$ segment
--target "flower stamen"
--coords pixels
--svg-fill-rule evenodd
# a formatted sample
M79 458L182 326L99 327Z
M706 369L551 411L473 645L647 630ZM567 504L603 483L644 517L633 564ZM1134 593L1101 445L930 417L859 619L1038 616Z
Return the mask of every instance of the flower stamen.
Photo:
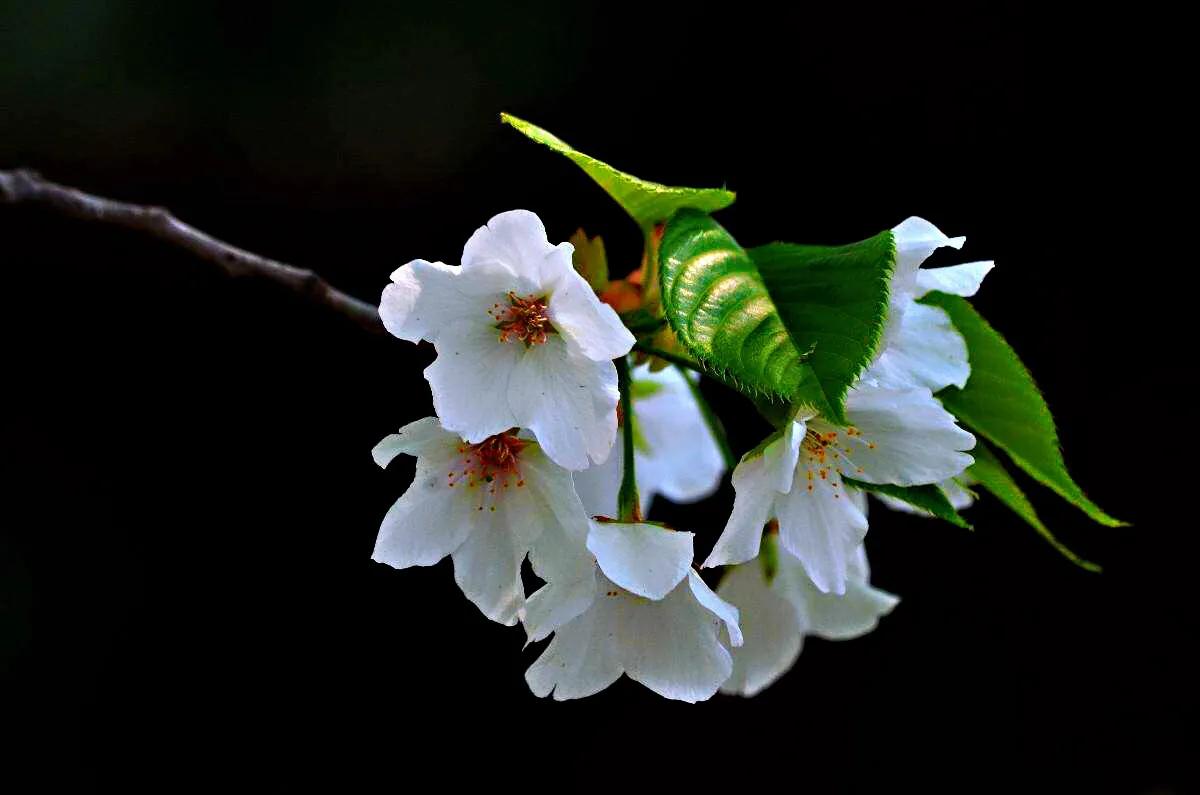
M852 466L855 474L861 474L863 470L852 463L849 456L851 450L841 439L843 434L849 439L861 440L861 432L852 426L839 432L835 430L819 431L809 427L801 444L802 465L806 471L806 490L811 493L818 481L823 481L836 490L842 485L838 476L845 476L844 465ZM835 497L841 496L835 493Z
M517 437L514 432L509 431L489 437L478 444L461 444L457 451L462 457L459 462L460 469L449 472L447 485L451 488L461 483L469 490L479 489L477 497L481 500L477 510L495 511L495 503L504 489L508 489L514 481L517 488L525 487L525 482L520 471L520 455L527 442Z
M549 334L556 332L549 319L546 297L529 296L521 297L511 290L508 294L509 306L504 306L497 302L489 309L489 313L496 321L496 328L500 330L499 338L501 342L508 342L514 338L520 340L528 347L546 343Z

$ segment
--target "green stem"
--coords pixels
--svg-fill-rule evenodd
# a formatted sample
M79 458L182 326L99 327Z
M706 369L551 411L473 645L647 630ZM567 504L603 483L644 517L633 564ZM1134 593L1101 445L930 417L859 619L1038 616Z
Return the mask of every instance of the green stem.
M642 341L636 341L634 344L634 349L656 356L668 362L684 368L703 374L707 373L701 364L687 357L661 349Z
M698 384L687 374L686 369L682 365L676 364L688 385L706 424L716 441L727 468L732 470L737 463L730 446L724 426L704 397Z
M630 368L628 358L623 356L614 360L617 370L622 422L623 463L622 478L618 495L618 508L620 520L626 522L641 521L640 503L636 483L633 417Z

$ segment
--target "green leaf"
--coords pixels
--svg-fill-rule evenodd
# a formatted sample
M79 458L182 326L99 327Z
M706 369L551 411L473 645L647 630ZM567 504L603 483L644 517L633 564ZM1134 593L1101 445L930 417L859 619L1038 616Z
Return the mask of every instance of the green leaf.
M888 311L890 288L895 262L894 237L890 229L862 242L841 246L818 246L777 243L750 249L748 253L755 264L788 332L798 349L812 352L806 359L830 404L836 409L842 408L849 387L870 364L881 342Z
M533 140L571 159L624 208L647 234L655 224L669 218L676 210L691 208L713 213L730 205L735 199L734 192L723 189L703 189L672 187L646 181L620 171L590 156L576 150L544 129L503 112L500 119Z
M682 210L666 224L658 249L663 307L669 324L686 350L719 378L755 398L764 396L804 407L828 417L836 416L815 375L789 335L753 261L721 226L702 211Z
M977 484L991 493L1038 532L1055 549L1065 557L1086 570L1099 573L1102 567L1081 558L1059 541L1042 522L1026 496L995 454L980 441L972 451L975 462L966 472Z
M937 394L944 406L960 420L1006 452L1017 465L1036 480L1082 510L1098 523L1112 527L1126 525L1106 513L1087 497L1070 476L1064 463L1053 418L1031 375L1009 345L965 299L934 291L920 300L924 303L944 309L967 342L972 375L963 389L949 387Z
M938 518L965 529L972 529L970 525L958 514L941 488L935 484L906 487L887 484L877 484L867 483L843 476L843 481L848 485L859 490L878 493L895 498L927 512Z

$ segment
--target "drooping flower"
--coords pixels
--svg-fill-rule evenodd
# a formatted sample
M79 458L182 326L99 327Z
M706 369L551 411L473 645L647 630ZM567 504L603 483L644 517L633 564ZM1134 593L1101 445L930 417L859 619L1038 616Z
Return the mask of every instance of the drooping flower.
M586 543L587 516L573 489L570 473L549 459L537 443L507 430L473 444L444 429L436 418L429 417L412 423L382 440L372 451L375 462L384 467L400 453L417 457L413 483L384 516L372 558L397 568L433 565L448 555L452 557L457 584L489 619L512 626L525 614L525 600L520 571L525 555L536 545L542 560L551 561ZM547 574L558 571L547 565Z
M725 468L720 449L702 414L684 374L672 366L654 373L647 364L633 368L631 385L635 442L635 469L642 512L647 513L654 495L660 493L673 501L681 503L693 502L711 495L718 487ZM617 444L607 461L574 474L576 488L585 507L591 515L615 516L624 460L622 445Z
M867 518L853 500L845 498L844 476L864 482L910 486L941 482L959 474L974 461L965 451L974 448L975 438L955 424L955 420L924 387L899 390L860 385L849 391L845 411L851 425L839 428L821 417L796 418L760 449L749 452L734 470L735 501L730 519L704 566L726 565L745 562L757 556L763 528L770 519L778 519L781 545L799 560L817 587L823 592L844 593L850 564L867 531Z
M549 244L542 222L531 211L515 210L498 215L474 233L464 248L461 267L415 260L393 272L378 309L388 331L408 341L430 340L438 357L424 372L431 387L435 409L444 426L474 445L516 426L530 429L548 456L567 469L578 470L606 460L615 439L618 395L614 359L629 353L634 339L611 308L601 303L585 280L573 269L570 243Z
M593 557L578 556L581 565L569 575L563 566L558 579L551 579L530 597L525 626L531 643L555 633L552 641L526 673L527 683L536 695L565 701L598 693L624 674L666 698L694 702L710 698L733 671L733 661L721 638L722 626L731 646L741 645L737 609L716 595L692 568L692 534L645 523L592 522L586 547Z
M951 385L964 387L970 373L966 343L943 309L922 304L916 301L933 290L969 298L977 292L983 279L995 264L989 261L929 269L919 267L938 248L948 246L959 250L965 242L965 237L949 238L929 222L917 217L910 217L893 229L897 256L892 282L888 317L879 354L861 378L861 382L896 389L924 386L934 392Z
M846 591L843 595L822 593L813 583L798 560L787 552L774 546L774 540L769 537L764 540L761 557L727 570L717 589L718 595L738 608L743 640L742 646L731 648L734 664L731 676L721 687L722 692L751 697L774 682L794 665L801 651L804 637L809 634L833 641L856 638L874 629L881 617L889 613L899 601L897 597L871 586L865 548L860 545L848 565Z

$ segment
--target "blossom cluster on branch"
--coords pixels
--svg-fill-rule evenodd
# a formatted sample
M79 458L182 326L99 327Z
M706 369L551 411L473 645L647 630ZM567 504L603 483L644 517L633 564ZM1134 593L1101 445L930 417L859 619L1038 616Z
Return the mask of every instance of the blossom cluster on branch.
M521 210L499 214L469 239L459 266L415 260L395 271L379 310L387 330L402 339L431 341L438 355L426 371L437 416L420 420L381 441L373 453L382 466L401 453L417 457L414 483L385 517L373 557L398 568L432 564L450 555L460 588L492 621L524 624L530 641L556 636L526 676L534 693L570 699L595 693L625 673L664 696L692 701L708 698L722 686L751 695L792 665L804 633L847 638L868 630L896 599L870 587L862 544L867 528L864 494L844 485L842 476L904 486L951 481L970 465L973 440L935 400L930 391L967 378L965 347L957 332L922 316L936 310L911 304L917 288L895 289L892 341L849 394L846 427L799 413L763 449L745 457L733 472L736 500L729 522L705 566L736 564L715 594L693 568L693 534L616 515L625 458L616 442L619 422L633 428L641 514L656 491L683 502L711 495L725 470L720 451L682 371L643 364L632 371L633 415L619 417L617 365L633 349L634 337L573 267L571 243L552 245L538 216ZM897 280L973 292L987 267L969 265L917 273L918 264L937 246L955 243L914 218L899 229ZM520 570L526 557L545 585L526 596ZM759 547L768 524L779 539L768 570ZM738 616L751 632L745 643Z
M983 491L994 496L1073 564L1099 572L1053 536L1008 468L1015 467L1106 527L1124 526L1085 495L1067 471L1050 410L1020 357L970 303L993 263L923 268L937 249L964 245L918 217L857 243L837 247L774 242L746 250L711 216L736 200L731 190L668 187L625 174L529 123L502 113L502 121L578 166L619 204L644 233L641 264L623 279L609 279L604 242L578 231L569 242L552 245L538 216L522 209L499 214L469 238L458 266L415 259L394 272L377 308L334 288L315 273L238 249L179 220L164 209L107 199L51 182L28 170L0 171L0 205L37 204L69 217L110 224L158 237L236 275L267 279L353 320L365 330L433 344L438 356L425 371L436 412L382 439L372 453L382 467L402 453L416 458L414 481L384 517L373 558L401 569L452 558L456 583L489 619L508 625L523 624L530 643L554 637L525 675L532 692L562 700L595 694L625 674L665 697L695 702L719 691L754 696L794 665L806 636L845 640L872 630L898 599L872 586L866 555L867 493L891 507L969 528L959 513ZM644 519L656 494L683 503L712 495L729 468L736 497L703 569L722 569L715 593L694 566L693 533ZM735 462L723 428L698 388L698 373L738 391L776 430ZM527 594L522 573L526 561L542 585Z
M964 245L915 216L862 243L839 247L776 244L744 250L709 215L734 200L728 191L669 188L622 174L524 121L504 120L579 165L623 206L646 233L642 264L624 279L609 279L603 243L578 232L571 242L552 244L539 217L521 209L499 214L469 237L458 265L414 260L393 272L378 309L387 331L404 340L432 342L437 356L425 371L436 416L413 422L380 442L373 454L382 467L402 453L417 459L413 483L384 517L373 558L397 568L435 564L449 555L460 590L492 621L523 626L530 642L553 638L525 675L533 693L561 700L593 695L625 674L664 697L694 702L725 692L754 696L794 665L806 636L845 640L869 632L898 600L871 585L865 547L868 492L893 507L965 525L958 513L982 486L1043 532L1044 528L1001 463L962 423L987 437L1029 473L1105 523L1116 523L1085 497L1042 443L1058 448L1049 414L1016 356L963 299L976 294L992 262L922 268L937 249ZM644 518L655 494L684 503L712 495L731 466L735 497L723 530L699 570L694 564L693 533ZM700 373L742 392L776 430L734 464L722 427L697 388ZM1013 436L1013 401L1033 425ZM521 570L526 561L542 585L527 593ZM722 570L716 592L701 578L701 568Z

